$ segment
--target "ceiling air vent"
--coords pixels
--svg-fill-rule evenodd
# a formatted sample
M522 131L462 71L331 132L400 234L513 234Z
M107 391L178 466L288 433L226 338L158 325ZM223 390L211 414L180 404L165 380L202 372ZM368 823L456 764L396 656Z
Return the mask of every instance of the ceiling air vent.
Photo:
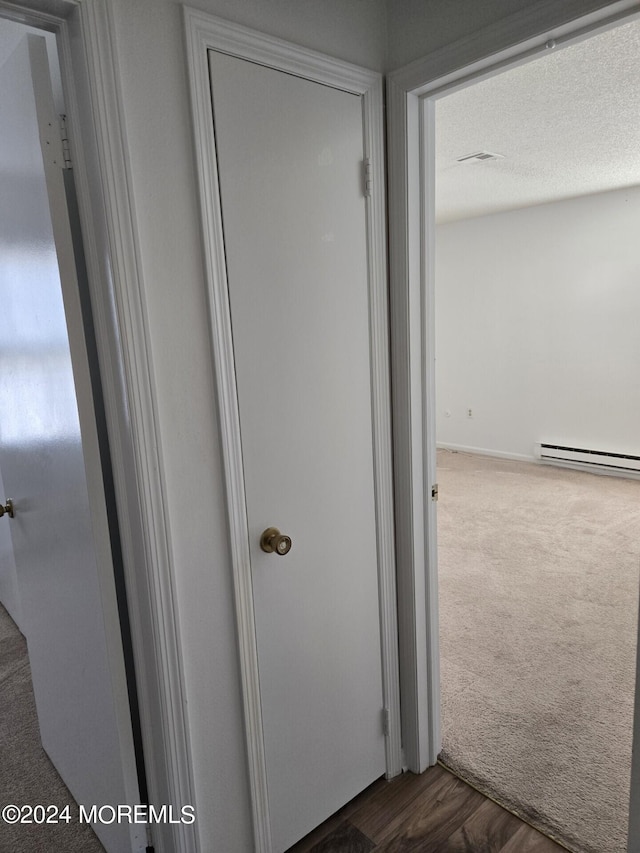
M505 155L484 151L466 155L456 159L458 163L475 163L499 159L503 159Z

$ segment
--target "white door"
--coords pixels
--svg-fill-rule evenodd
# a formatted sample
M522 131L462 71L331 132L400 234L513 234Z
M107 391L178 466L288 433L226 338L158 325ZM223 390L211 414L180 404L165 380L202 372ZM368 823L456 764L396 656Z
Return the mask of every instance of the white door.
M62 170L60 137L53 105L44 37L27 36L0 71L1 159L0 222L0 462L6 498L14 500L15 518L2 517L0 524L10 525L26 636L43 746L76 800L86 806L139 802L132 736L92 397ZM113 823L93 826L108 852L144 851L143 827Z
M363 115L361 97L228 55L210 51L210 68L243 455L273 851L281 852L385 772L378 575L374 494L366 214L363 186ZM291 552L283 556L261 550L261 532L273 526L292 539Z
M0 524L0 602L5 608L19 629L24 633L24 627L22 619L22 612L19 595L18 582L9 524ZM2 477L2 472L0 468L0 501L5 493Z

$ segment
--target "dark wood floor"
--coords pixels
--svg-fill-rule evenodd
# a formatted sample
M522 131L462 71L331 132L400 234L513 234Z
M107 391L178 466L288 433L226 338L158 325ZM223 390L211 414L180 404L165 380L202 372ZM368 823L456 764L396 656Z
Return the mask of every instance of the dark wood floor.
M547 838L463 782L441 766L435 766L419 776L408 773L389 781L380 779L323 824L291 848L287 853L407 853L412 850L421 853L566 853L564 848Z

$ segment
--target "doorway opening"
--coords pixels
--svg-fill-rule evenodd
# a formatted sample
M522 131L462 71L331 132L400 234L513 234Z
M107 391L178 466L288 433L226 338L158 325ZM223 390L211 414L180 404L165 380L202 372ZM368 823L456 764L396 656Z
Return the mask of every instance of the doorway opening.
M438 551L444 763L574 850L619 853L626 849L633 721L640 551L634 533L640 521L640 485L630 457L639 452L640 396L634 391L640 347L633 319L640 308L636 284L640 265L635 236L640 215L640 170L635 152L640 135L640 102L633 84L640 74L640 21L632 20L534 59L438 98L435 103L436 230L435 235L436 417L439 487ZM626 455L617 471L597 452L581 471L540 465L535 450L541 442Z
M396 369L401 381L409 380L419 387L424 407L421 411L421 433L412 423L409 432L399 431L402 443L409 445L414 471L416 458L426 462L419 468L426 473L424 491L411 494L412 509L422 504L426 521L427 595L426 633L429 664L424 682L416 687L425 687L430 698L424 705L425 713L419 722L428 735L428 749L415 753L418 766L425 755L431 762L439 748L438 627L437 588L435 573L435 511L428 497L437 498L435 454L435 374L433 286L434 230L433 165L435 161L435 124L436 98L444 94L445 86L467 86L474 74L479 79L511 64L522 63L532 56L551 49L566 41L594 33L594 27L602 28L605 17L601 16L598 21L583 19L567 29L534 39L500 55L464 67L464 60L456 66L456 49L452 49L449 56L425 61L422 68L413 68L397 74L390 84L391 112L396 119L391 137L392 167L410 176L408 182L398 176L395 195L392 199L392 274L397 281L409 281L396 290L395 330L396 350L403 350L402 331L407 339L413 333L413 352L418 352L415 342L417 334L422 343L422 360L418 361L411 352L396 354ZM500 159L492 156L501 152L479 148L459 153L462 158L475 158L478 163ZM461 68L447 77L435 70L436 66L446 69ZM465 416L471 421L475 414L473 405L465 404ZM397 192L398 185L405 187L404 193ZM605 26L610 26L614 19L610 18ZM410 318L408 326L402 317Z
M2 495L14 502L0 529L2 562L0 585L3 685L4 747L16 760L3 763L3 801L42 806L46 802L63 813L62 821L44 821L35 815L31 825L40 845L50 834L50 847L103 850L88 822L79 820L75 802L104 791L101 801L148 801L111 463L72 168L65 147L66 112L55 32L4 19L0 20L0 66L3 112L8 128L2 144L2 243L0 255L0 283L4 312L1 325L0 460ZM143 849L147 840L139 829L99 832L107 849ZM22 824L4 826L12 850L32 849L35 837ZM107 606L116 618L116 632L106 635Z
M414 714L402 719L408 765L419 771L435 762L441 749L440 678L436 503L439 491L436 472L435 321L435 102L438 97L517 65L550 50L592 36L638 14L633 2L618 2L578 19L543 29L544 23L536 28L524 14L512 16L503 27L489 27L474 35L473 44L464 39L390 75L388 85L390 172L390 254L394 380L396 391L396 488L403 511L398 518L398 566L400 611L413 636L424 637L414 651L402 635L401 672L404 693ZM632 768L631 801L637 804L639 787L637 759ZM630 819L629 849L638 844L638 822ZM639 735L638 679L633 722L636 741ZM426 648L426 666L420 659L421 650ZM494 45L495 54L486 45Z

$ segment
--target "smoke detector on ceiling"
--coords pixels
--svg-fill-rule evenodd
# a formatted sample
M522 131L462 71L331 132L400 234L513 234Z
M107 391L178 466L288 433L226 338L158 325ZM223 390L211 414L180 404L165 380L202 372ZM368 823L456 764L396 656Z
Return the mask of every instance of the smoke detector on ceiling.
M461 163L475 163L489 161L491 160L504 159L504 155L485 151L482 151L471 154L465 155L461 157L457 158L456 162Z

